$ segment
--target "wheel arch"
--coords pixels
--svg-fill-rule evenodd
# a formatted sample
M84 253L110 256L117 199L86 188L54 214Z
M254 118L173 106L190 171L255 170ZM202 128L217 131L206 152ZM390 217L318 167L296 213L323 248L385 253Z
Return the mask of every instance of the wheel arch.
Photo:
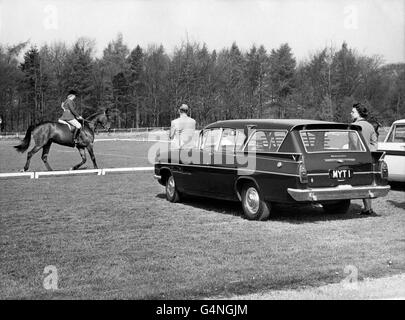
M160 174L161 178L160 181L162 185L165 185L167 180L170 175L172 175L172 172L170 168L166 167L162 167L160 170Z
M242 195L241 197L243 185L244 186L247 183L253 183L257 189L260 194L261 192L261 190L257 182L253 177L243 176L237 179L234 186L235 192L240 202L241 200L242 202Z

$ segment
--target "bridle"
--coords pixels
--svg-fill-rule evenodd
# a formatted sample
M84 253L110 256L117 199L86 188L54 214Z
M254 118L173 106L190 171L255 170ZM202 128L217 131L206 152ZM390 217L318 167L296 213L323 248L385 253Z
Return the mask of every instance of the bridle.
M109 126L107 126L108 122L108 117L105 115L106 120L104 121L102 121L98 119L97 118L92 121L91 121L84 119L83 120L83 126L85 121L86 122L94 126L94 129L96 129L97 125L100 124L104 129L108 131L109 130Z

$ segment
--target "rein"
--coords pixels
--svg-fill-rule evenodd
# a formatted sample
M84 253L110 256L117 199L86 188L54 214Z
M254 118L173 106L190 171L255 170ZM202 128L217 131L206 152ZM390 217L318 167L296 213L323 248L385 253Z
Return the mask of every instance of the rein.
M80 121L82 121L83 128L84 126L84 122L85 122L94 126L94 130L96 128L98 121L104 129L106 128L104 124L100 121L96 120L96 119L99 115L100 114L95 114L91 116L90 117L90 118L94 116L95 117L91 120L84 119L84 118Z

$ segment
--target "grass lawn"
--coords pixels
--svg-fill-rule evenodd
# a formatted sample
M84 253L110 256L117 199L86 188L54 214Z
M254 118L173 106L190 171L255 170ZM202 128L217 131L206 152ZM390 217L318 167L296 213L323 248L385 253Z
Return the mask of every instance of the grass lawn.
M403 273L405 269L405 199L403 190L392 190L387 197L375 200L373 205L379 216L359 217L361 201L354 201L347 216L325 215L319 207L281 207L271 221L253 222L242 219L240 204L189 197L184 203L172 204L165 200L163 187L153 180L153 172L101 176L44 177L37 180L23 179L0 179L0 298L59 299L188 299L251 293L269 289L281 289L314 286L341 281L349 275L344 273L345 266L352 265L358 269L359 279ZM58 272L58 290L51 291L43 289L44 267L54 265ZM100 156L100 163L108 164L109 158ZM2 169L12 165L4 162L2 152Z

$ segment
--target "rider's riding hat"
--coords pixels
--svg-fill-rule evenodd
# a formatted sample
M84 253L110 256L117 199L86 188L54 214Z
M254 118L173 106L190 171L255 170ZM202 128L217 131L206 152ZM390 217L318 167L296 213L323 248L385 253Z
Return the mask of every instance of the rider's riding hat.
M69 90L68 95L77 95L78 94L76 90L72 89L73 90Z

